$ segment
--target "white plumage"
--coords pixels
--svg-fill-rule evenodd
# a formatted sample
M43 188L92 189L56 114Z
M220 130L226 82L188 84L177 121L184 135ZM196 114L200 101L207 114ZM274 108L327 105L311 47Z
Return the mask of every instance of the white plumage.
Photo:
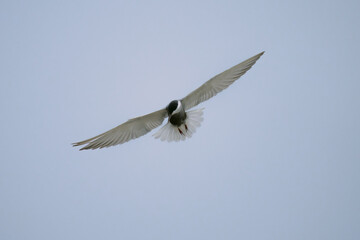
M186 138L190 138L196 131L196 127L200 127L201 123L203 120L203 108L200 109L198 109L192 110L187 112L187 119L185 120L185 124L179 127L181 131L184 134L181 134L177 127L168 122L154 134L153 135L156 139L160 139L162 141L166 141L170 142L175 141L177 142L181 140L185 140ZM186 124L187 128L186 130L185 126Z

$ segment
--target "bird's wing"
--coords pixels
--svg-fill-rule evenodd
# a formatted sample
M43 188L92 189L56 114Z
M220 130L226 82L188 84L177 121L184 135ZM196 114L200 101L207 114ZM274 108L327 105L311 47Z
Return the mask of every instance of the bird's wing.
M264 52L258 54L225 71L217 75L206 82L201 86L192 92L181 100L184 106L185 110L187 110L197 105L202 102L207 100L215 95L225 89L249 70L255 63L263 54Z
M153 129L161 125L167 114L166 108L161 110L157 111L146 115L131 119L124 123L106 132L92 138L79 142L73 144L73 146L78 146L86 144L88 144L79 150L94 149L108 147L124 143L126 142L144 135L151 131Z

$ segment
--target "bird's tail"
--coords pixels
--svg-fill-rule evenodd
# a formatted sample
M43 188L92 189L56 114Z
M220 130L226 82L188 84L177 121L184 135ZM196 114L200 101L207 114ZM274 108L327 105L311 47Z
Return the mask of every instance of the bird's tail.
M161 128L154 134L152 135L156 138L160 138L161 141L168 141L168 142L184 140L187 138L189 138L196 132L196 128L200 126L203 119L202 114L203 116L203 108L200 109L198 109L186 112L187 116L187 117L184 124L178 127L173 125L169 122L166 124Z

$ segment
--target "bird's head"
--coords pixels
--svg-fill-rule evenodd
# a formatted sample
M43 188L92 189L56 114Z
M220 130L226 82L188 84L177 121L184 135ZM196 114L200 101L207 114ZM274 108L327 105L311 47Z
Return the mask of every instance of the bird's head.
M166 108L168 115L170 116L181 111L181 106L182 108L181 102L178 100L174 100L169 103L169 104Z

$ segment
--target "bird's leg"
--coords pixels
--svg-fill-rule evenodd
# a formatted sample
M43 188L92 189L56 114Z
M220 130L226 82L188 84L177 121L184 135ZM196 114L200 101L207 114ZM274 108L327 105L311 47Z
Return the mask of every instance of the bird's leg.
M182 129L178 128L179 133L182 135L184 135L184 133L180 130Z
M186 124L184 124L186 131L188 131L188 128Z

